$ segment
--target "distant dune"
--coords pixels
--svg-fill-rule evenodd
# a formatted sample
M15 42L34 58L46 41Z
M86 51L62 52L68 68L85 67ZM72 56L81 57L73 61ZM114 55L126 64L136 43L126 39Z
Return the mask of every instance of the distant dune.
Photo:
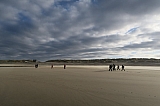
M3 64L10 64L12 66L18 67L18 65L26 67L24 66L32 66L36 63L38 63L42 65L49 65L53 64L57 65L61 65L65 64L70 65L106 65L113 64L113 63L117 65L123 65L121 64L128 66L160 66L160 59L148 58L150 59L146 58L133 58L125 59L122 58L118 59L100 59L84 60L49 60L45 62L41 62L36 60L0 60L0 65L2 68ZM12 65L15 64L17 65ZM8 65L3 65L6 66Z

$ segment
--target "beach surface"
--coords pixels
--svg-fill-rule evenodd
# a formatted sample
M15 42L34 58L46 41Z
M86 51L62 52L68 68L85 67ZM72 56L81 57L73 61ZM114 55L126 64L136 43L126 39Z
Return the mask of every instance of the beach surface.
M38 68L30 67L0 67L0 106L160 106L160 67L156 67L138 66L125 66L126 71L108 71L108 66L81 66L67 65L66 69L63 69L63 65L54 66L52 70L49 65L43 65Z

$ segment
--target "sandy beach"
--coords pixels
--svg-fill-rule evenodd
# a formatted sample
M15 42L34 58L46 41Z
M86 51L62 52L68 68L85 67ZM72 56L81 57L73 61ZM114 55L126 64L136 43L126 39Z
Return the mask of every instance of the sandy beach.
M111 71L113 72L108 71L108 66L78 66L68 65L66 69L63 69L63 66L59 65L55 66L52 70L48 65L43 65L38 68L30 67L0 67L0 106L159 106L160 104L160 67L156 67L138 66L125 66L126 71Z

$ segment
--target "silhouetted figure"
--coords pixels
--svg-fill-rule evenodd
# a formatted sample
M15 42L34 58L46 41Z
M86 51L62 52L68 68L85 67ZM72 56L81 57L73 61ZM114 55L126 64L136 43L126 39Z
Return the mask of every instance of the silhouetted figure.
M112 71L112 65L109 65L109 71Z
M66 64L64 64L64 69L66 69Z
M38 68L38 64L35 64L35 68Z
M120 71L123 71L124 70L125 72L124 65L122 65L122 70Z
M53 63L51 66L51 70L53 67Z
M119 65L117 65L117 70L120 70Z
M116 70L115 65L114 63L113 66L113 71Z

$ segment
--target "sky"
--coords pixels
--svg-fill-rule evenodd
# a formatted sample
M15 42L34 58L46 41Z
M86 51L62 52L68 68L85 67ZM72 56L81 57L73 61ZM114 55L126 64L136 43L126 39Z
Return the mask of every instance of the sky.
M42 61L58 59L95 59L118 58L160 58L160 0L0 0L0 60L17 59L36 59Z

